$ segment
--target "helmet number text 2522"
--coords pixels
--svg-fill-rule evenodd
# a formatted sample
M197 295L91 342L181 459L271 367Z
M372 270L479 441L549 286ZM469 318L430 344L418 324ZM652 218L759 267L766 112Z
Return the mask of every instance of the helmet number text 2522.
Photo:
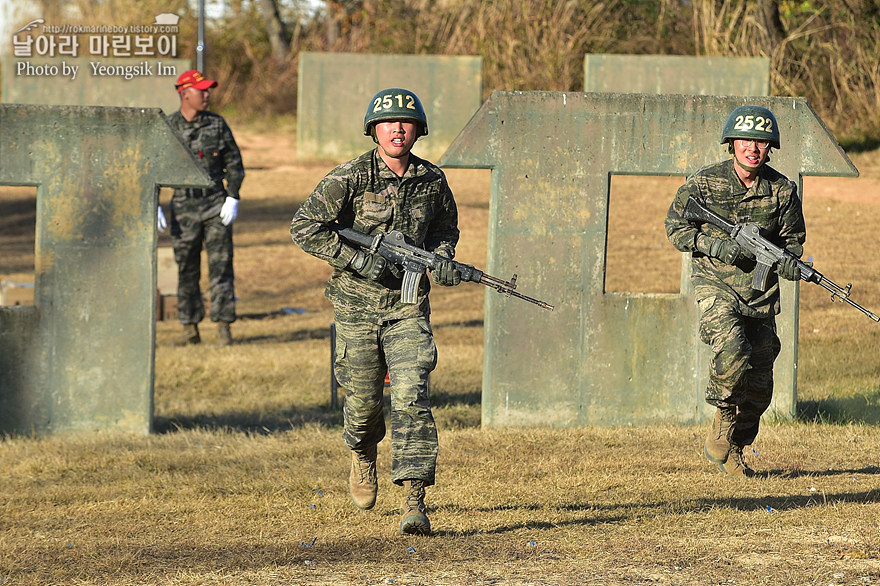
M773 123L772 119L759 116L756 117L751 115L743 116L736 116L736 122L734 126L734 129L742 131L755 130L770 133L773 131Z
M393 101L396 97L398 108L405 108L415 110L414 96L407 94L401 94L391 95L387 94L380 97L377 96L374 100L373 112L378 112L384 109L392 108L395 105Z

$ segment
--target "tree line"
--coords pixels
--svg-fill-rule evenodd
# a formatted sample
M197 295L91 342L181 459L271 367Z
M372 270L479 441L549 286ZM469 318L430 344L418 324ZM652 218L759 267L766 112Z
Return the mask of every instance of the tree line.
M207 20L205 69L224 86L214 105L244 116L295 114L299 52L320 51L388 54L473 55L482 56L484 99L494 90L583 91L583 56L593 53L758 57L769 57L771 96L804 96L848 150L865 150L880 146L880 4L874 0L327 0L316 6L308 0L224 0L221 13ZM164 11L182 15L178 55L195 59L197 12L196 0L100 0L38 0L48 15L56 11L71 23L71 14L90 22L140 22Z

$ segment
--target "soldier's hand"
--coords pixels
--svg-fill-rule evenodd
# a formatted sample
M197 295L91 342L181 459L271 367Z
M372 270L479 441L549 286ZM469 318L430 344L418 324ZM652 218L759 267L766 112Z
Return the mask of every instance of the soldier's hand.
M776 270L777 274L784 279L791 281L798 281L801 277L801 271L795 258L791 256L786 256L778 262Z
M439 262L437 266L432 271L432 277L435 283L445 286L455 286L461 283L461 272L456 268L454 263L450 260L444 260Z
M358 251L350 262L349 267L356 273L363 277L377 281L382 279L388 271L388 263L385 258L377 254L367 253L362 251Z
M233 223L237 216L239 200L235 198L227 196L227 197L221 209L220 214L221 221L224 226L228 226Z
M734 264L739 260L750 256L737 242L729 238L716 238L711 244L709 251L709 255L722 261L728 264Z
M167 228L167 221L165 216L161 205L159 205L157 212L157 225L158 231L164 233Z

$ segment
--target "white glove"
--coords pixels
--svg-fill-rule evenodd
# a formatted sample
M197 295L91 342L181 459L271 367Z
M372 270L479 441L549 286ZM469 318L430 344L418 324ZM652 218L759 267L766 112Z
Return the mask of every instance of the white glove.
M159 232L164 232L167 228L167 222L162 209L161 204L158 208L158 212L157 214L158 218L157 225Z
M237 213L239 200L228 196L225 201L221 209L220 214L221 221L224 226L228 226L233 223L237 216Z

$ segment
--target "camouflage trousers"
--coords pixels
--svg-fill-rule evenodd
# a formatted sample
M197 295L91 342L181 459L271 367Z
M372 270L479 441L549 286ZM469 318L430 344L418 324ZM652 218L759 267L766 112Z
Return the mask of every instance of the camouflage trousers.
M383 410L383 394L386 371L390 376L390 417L392 454L391 471L392 481L400 486L407 479L421 479L428 485L434 485L438 443L438 438L429 398L428 379L437 362L437 353L429 320L425 317L408 318L379 324L353 319L336 311L336 351L335 374L340 385L345 389L343 440L351 450L361 450L377 444L386 434L386 425Z
M208 262L211 321L234 322L236 318L234 288L233 253L233 235L232 226L224 226L218 216L226 195L223 191L217 195L202 197L185 197L176 195L172 197L170 227L175 259L178 266L178 301L179 321L184 324L199 323L206 316L200 287L201 267L201 252L204 244Z
M702 341L710 346L712 355L705 401L717 407L736 407L736 424L731 439L732 443L739 446L751 445L757 435L761 416L770 405L773 391L773 365L781 347L776 331L775 319L773 315L766 318L749 318L740 314L733 303L714 296L698 301L701 313L700 336Z

